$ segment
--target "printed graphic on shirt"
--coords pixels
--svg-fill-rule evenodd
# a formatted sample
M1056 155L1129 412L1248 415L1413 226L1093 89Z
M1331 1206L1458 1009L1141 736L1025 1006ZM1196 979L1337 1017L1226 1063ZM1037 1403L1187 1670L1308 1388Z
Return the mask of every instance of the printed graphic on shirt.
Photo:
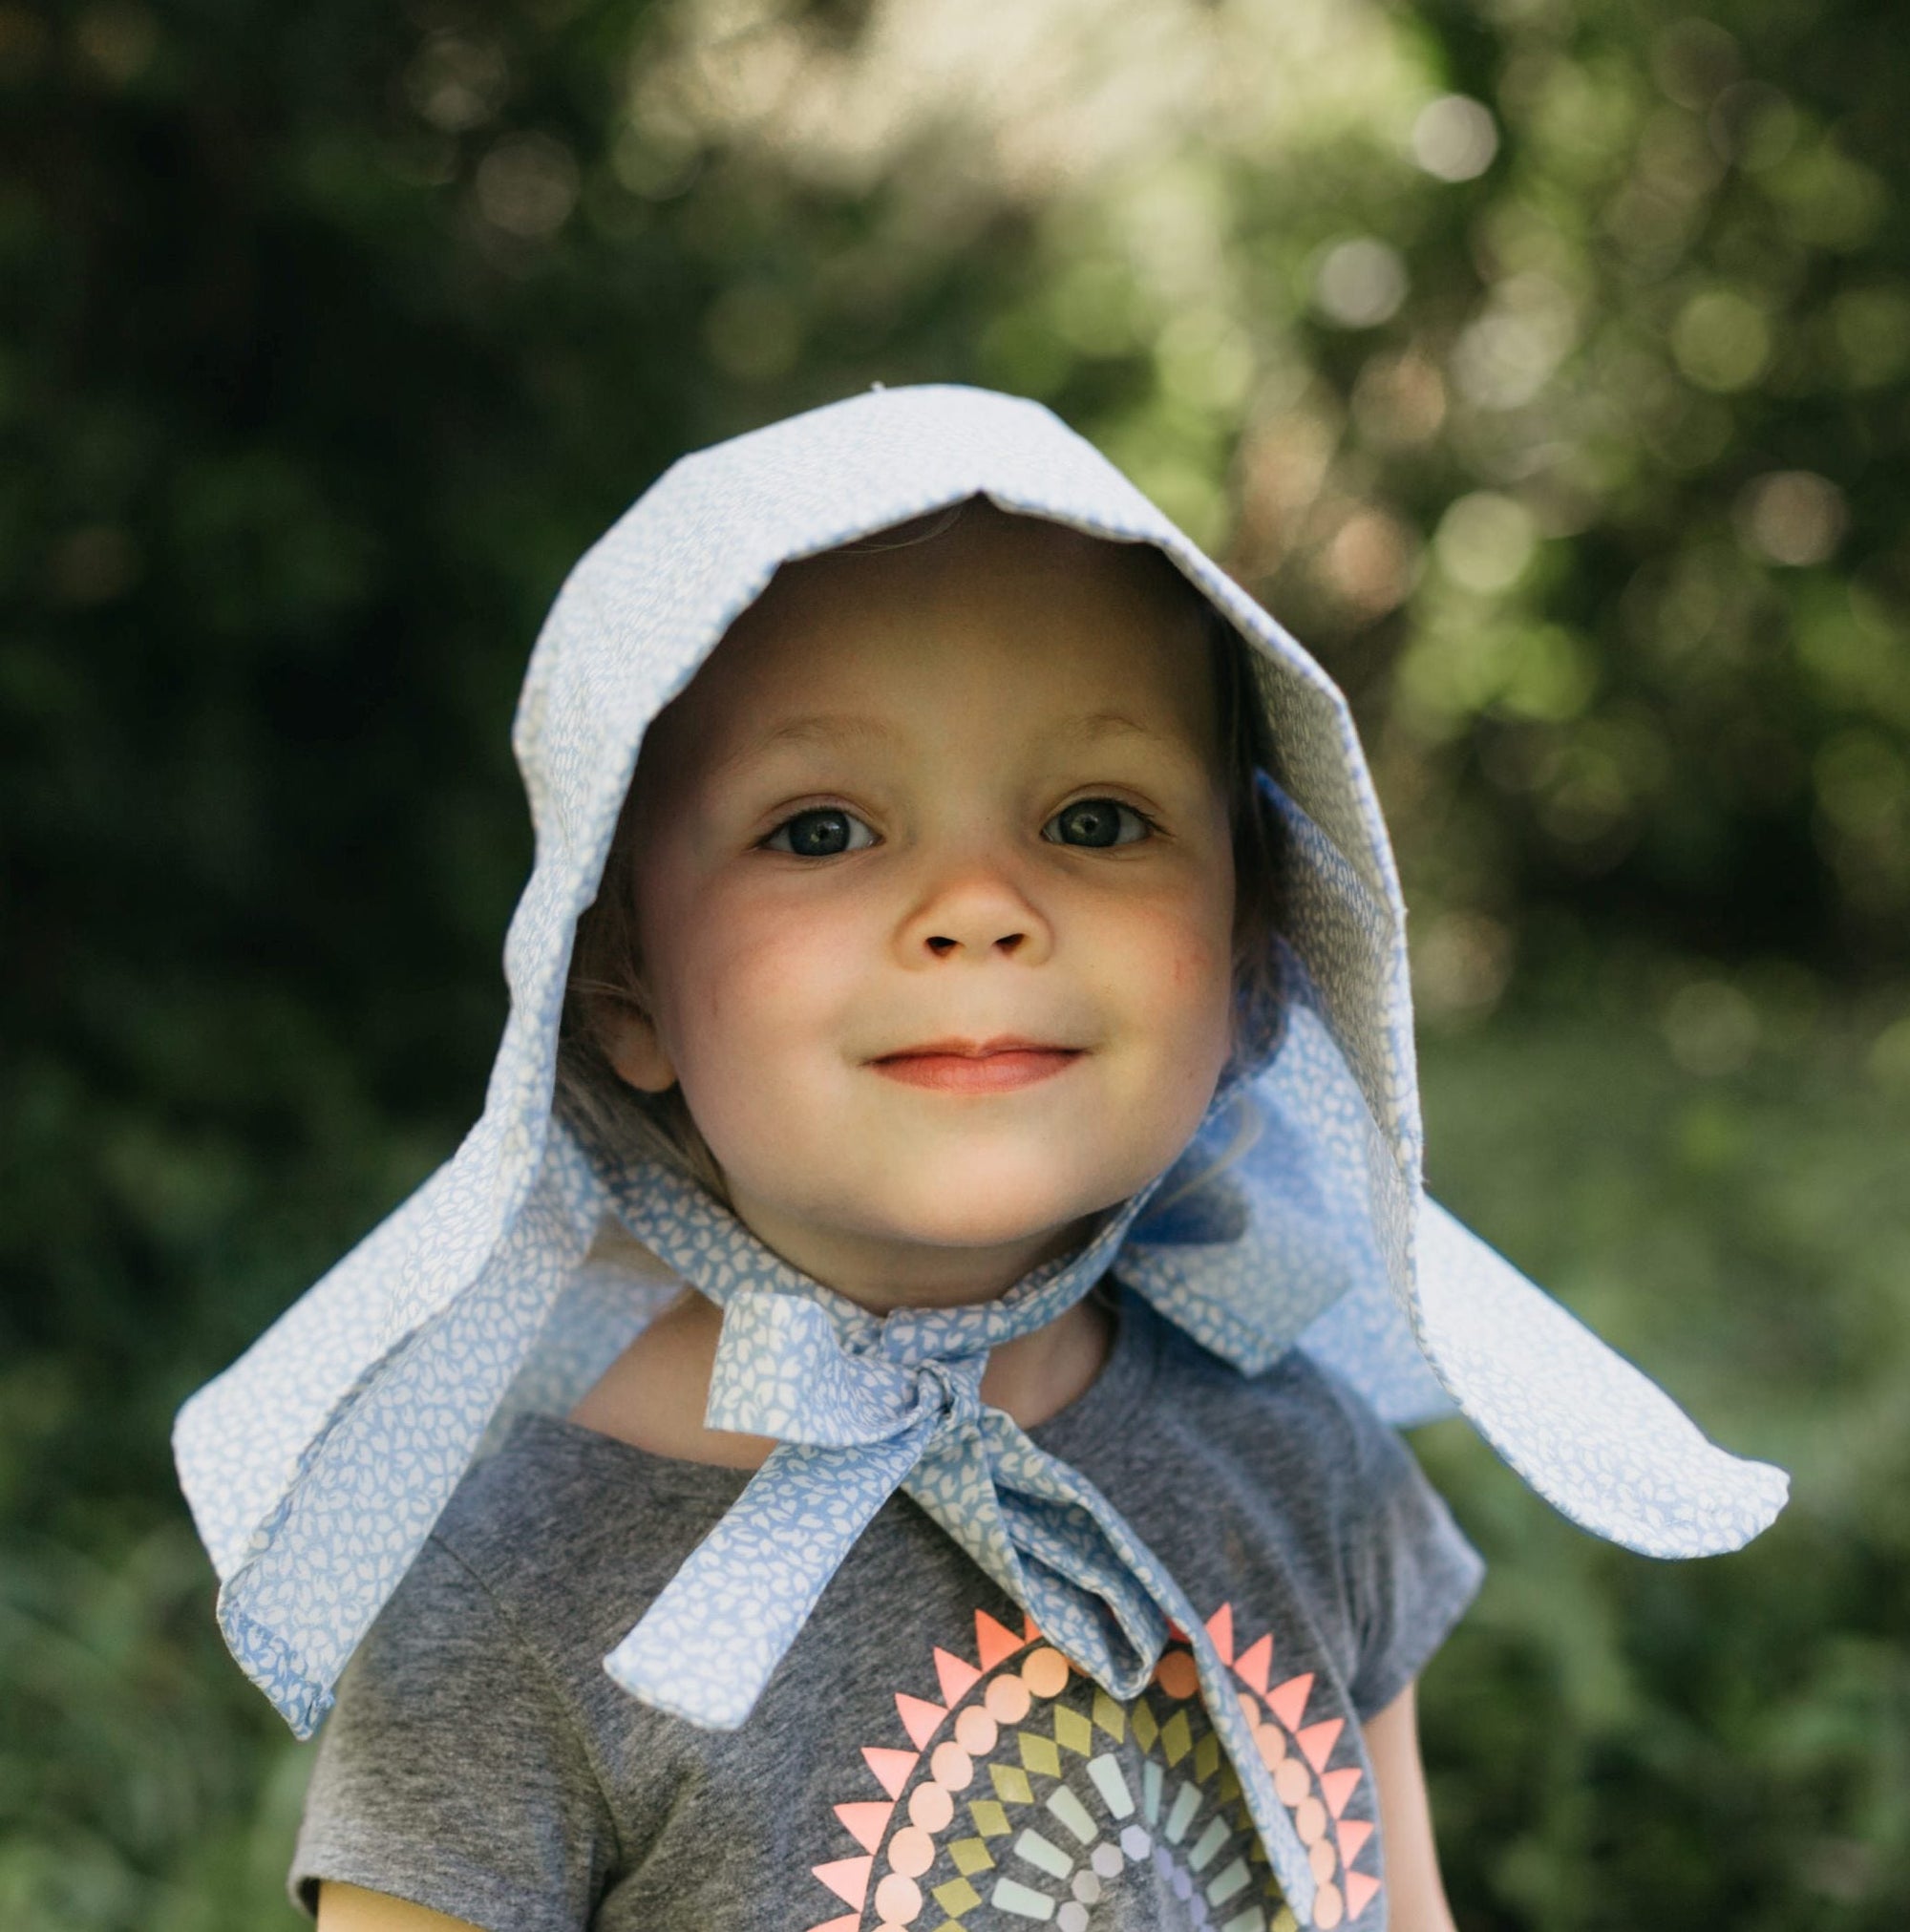
M1247 1814L1239 1782L1204 1712L1191 1651L1178 1630L1146 1694L1123 1706L1080 1673L1028 1623L1020 1634L977 1609L973 1656L934 1649L935 1697L897 1692L901 1735L863 1747L862 1792L833 1808L860 1853L817 1863L814 1877L850 1911L815 1923L810 1932L1023 1932L1035 1923L1089 1932L1123 1886L1142 1885L1167 1908L1167 1922L1206 1932L1299 1932ZM1314 1672L1280 1678L1270 1633L1236 1649L1232 1605L1222 1604L1206 1625L1231 1669L1279 1798L1290 1811L1318 1882L1311 1924L1324 1929L1358 1925L1382 1889L1378 1877L1355 1867L1373 1834L1371 1786L1345 1716L1316 1709Z

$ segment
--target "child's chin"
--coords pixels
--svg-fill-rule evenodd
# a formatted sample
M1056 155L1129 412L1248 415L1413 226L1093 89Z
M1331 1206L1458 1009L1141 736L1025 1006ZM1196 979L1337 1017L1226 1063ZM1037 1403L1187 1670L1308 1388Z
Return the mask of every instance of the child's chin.
M964 1182L949 1178L910 1191L909 1198L891 1200L889 1217L899 1236L927 1245L968 1247L1005 1246L1061 1230L1124 1199L1133 1187L1028 1187L1025 1177L1018 1187L1007 1187L979 1177Z

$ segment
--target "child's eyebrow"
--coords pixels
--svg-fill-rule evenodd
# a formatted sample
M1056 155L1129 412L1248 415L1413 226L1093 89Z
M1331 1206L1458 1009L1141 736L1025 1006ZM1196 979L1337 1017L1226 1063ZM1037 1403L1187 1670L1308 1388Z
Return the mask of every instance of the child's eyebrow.
M1123 734L1136 735L1167 742L1166 735L1146 724L1119 712L1103 711L1068 721L1063 728L1069 734L1088 738Z
M744 762L785 743L833 743L873 738L893 740L902 734L894 725L881 718L850 713L817 713L789 719L722 761L719 770ZM1135 735L1165 744L1176 742L1162 732L1119 711L1097 711L1062 721L1056 734L1089 740L1114 735Z
M716 759L711 769L711 776L720 779L764 756L783 745L793 743L838 743L860 738L892 739L897 735L892 727L881 719L846 714L815 714L790 719Z
M800 716L777 726L747 748L745 755L765 751L785 742L835 742L864 738L892 738L899 734L892 725L881 719L852 714L836 713Z
M710 780L723 784L785 745L813 744L826 746L862 741L897 743L904 738L905 731L888 719L861 713L830 712L799 715L787 720L714 760L709 770ZM1196 754L1180 736L1149 725L1124 712L1103 709L1063 719L1055 726L1055 737L1089 744L1111 738L1129 739L1178 761Z

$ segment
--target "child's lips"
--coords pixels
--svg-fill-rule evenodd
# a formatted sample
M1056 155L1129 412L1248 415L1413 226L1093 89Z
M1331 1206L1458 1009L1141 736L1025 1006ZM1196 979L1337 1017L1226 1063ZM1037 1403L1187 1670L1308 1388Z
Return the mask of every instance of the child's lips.
M937 1042L871 1061L877 1072L906 1084L956 1093L999 1093L1033 1084L1062 1072L1081 1057L1081 1050L1016 1040L977 1043L959 1041Z

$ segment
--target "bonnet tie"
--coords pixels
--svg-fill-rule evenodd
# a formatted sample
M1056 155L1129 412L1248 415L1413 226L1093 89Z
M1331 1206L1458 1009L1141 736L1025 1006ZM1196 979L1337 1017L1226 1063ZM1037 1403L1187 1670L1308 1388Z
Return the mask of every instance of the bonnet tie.
M611 1678L643 1702L709 1729L739 1728L861 1531L898 1488L913 1498L1076 1666L1118 1701L1133 1702L1150 1681L1173 1624L1188 1638L1208 1716L1231 1760L1263 1846L1294 1911L1309 1919L1315 1880L1303 1844L1263 1762L1231 1676L1192 1602L1115 1509L1085 1476L1041 1448L1005 1412L981 1403L980 1383L991 1348L1051 1322L1102 1280L1159 1178L1131 1197L1077 1253L1040 1265L994 1302L948 1308L902 1308L879 1317L788 1265L699 1185L660 1163L639 1161L603 1178L620 1220L666 1263L724 1311L705 1419L708 1427L776 1438L777 1446L604 1665Z

